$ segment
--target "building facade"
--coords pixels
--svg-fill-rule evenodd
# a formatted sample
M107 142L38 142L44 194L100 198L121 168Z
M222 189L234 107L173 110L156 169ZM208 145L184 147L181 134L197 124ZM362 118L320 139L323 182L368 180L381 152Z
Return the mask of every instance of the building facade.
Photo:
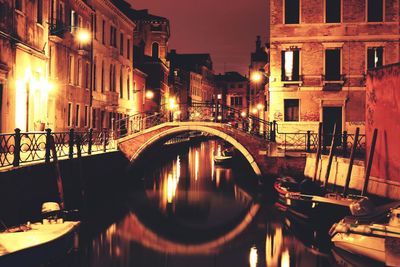
M54 111L48 124L52 130L63 131L73 128L81 130L90 128L91 86L91 38L93 9L86 2L82 1L72 1L52 0L49 18L50 25L49 38L49 58L48 71L49 79L53 87L52 93L54 96L50 103Z
M152 94L152 98L145 98L146 104L146 112L156 112L164 108L170 96L170 89L168 84L169 68L169 64L167 60L168 42L170 35L169 20L165 18L149 14L147 10L135 10L130 8L126 12L129 17L135 22L136 26L134 33L134 41L135 67L147 75L146 84L146 95Z
M270 19L270 73L268 94L270 107L269 118L278 122L278 131L283 132L301 132L309 130L317 131L318 124L322 121L324 133L331 133L335 124L339 132L346 131L353 133L356 127L360 127L363 134L365 130L365 76L368 69L399 61L399 0L393 0L322 0L318 1L304 0L272 0L271 4Z
M267 111L268 103L268 96L267 91L269 67L268 60L268 49L267 44L265 47L261 46L261 39L258 35L256 41L255 51L251 53L250 57L249 74L249 78L248 107L248 112L253 114L257 116L262 119L266 119L268 115Z
M53 111L54 113L54 97L48 79L48 27L47 20L49 12L49 4L48 0L37 0L33 1L21 0L12 1L0 0L0 114L0 132L12 132L16 128L26 131L41 130L54 124Z
M248 114L248 89L249 83L248 79L237 72L227 72L224 74L220 74L215 76L217 88L216 94L221 96L221 100L222 104L232 108L241 111L238 113ZM231 114L223 114L229 116Z
M93 96L92 103L92 128L112 128L112 120L118 120L122 118L133 114L137 112L137 108L135 105L133 86L133 35L135 23L129 18L110 0L90 0L89 3L95 11L93 22L93 88L92 92Z

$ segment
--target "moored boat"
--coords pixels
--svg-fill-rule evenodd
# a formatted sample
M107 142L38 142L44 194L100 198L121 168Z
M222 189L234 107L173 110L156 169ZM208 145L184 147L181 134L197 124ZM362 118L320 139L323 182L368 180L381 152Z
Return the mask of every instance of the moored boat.
M15 227L9 228L0 233L0 266L36 266L50 262L61 255L65 255L74 247L78 245L78 233L79 221L64 221L61 211L57 203L50 202L43 205L42 212L45 216L41 222L29 223Z
M358 218L357 216L351 216L343 219L338 223L334 224L329 232L331 239L335 246L339 248L354 254L364 256L383 263L390 266L400 266L400 251L399 247L400 243L400 208L397 202L397 207L386 212L373 212L372 221L368 222L367 219L368 216L362 216Z

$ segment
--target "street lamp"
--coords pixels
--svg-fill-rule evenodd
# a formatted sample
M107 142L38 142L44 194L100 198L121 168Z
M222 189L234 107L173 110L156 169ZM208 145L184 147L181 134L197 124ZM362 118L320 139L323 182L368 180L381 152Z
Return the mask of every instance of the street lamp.
M265 108L267 104L266 102L265 93L263 89L262 92L262 103L259 102L255 107L251 107L253 106L253 102L258 101L259 101L260 92L259 91L265 87L262 85L265 85L267 81L267 76L264 71L264 69L260 69L260 70L252 72L250 76L250 80L255 84L255 90L254 94L257 94L257 98L253 96L254 99L252 99L251 94L253 90L250 87L250 97L249 110L251 110L254 115L258 113L258 118L265 120L262 122L263 124L263 132L264 136L266 134L265 119L266 119ZM262 88L260 90L259 87L261 84ZM261 120L260 123L261 124Z

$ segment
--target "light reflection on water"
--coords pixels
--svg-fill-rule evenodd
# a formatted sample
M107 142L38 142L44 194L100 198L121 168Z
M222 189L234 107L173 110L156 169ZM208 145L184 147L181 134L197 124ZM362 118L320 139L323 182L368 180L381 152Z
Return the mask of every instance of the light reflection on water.
M311 245L305 245L290 231L289 222L286 223L279 212L261 198L255 198L235 182L239 180L251 179L251 174L238 163L231 166L221 166L214 164L213 156L221 150L221 143L212 140L189 147L186 151L174 154L170 161L145 175L145 189L141 196L135 195L131 210L123 219L114 223L96 237L84 250L88 256L87 263L80 266L100 267L107 266L221 266L248 266L252 267L267 266L331 266L332 258L320 252Z

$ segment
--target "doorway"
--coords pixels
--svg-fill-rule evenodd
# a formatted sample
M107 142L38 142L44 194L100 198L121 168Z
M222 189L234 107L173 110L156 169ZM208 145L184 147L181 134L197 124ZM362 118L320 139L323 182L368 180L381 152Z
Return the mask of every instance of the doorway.
M323 144L324 148L331 145L334 128L334 127L336 123L336 131L337 135L335 139L336 146L340 146L342 138L341 139L342 127L342 107L323 107Z

